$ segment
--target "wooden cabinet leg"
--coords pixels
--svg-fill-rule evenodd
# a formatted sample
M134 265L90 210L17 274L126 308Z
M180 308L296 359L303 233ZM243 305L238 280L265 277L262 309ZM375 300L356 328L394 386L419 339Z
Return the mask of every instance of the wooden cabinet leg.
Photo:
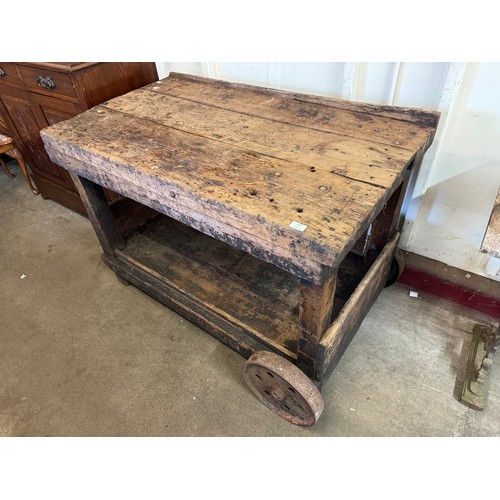
M8 155L17 160L20 166L26 181L29 187L33 194L38 195L39 193L38 189L34 187L29 173L23 157L19 150L17 148L13 148L13 149L7 152Z
M14 178L15 176L9 169L6 164L0 156L0 163L2 166L7 175L11 178Z
M297 366L307 375L311 378L314 378L316 365L317 351L318 345L321 338L330 325L335 293L337 273L335 272L330 275L322 285L316 285L301 279L299 312L300 332L298 341L297 362Z
M104 189L100 186L84 178L71 173L71 177L79 193L88 214L90 220L104 252L113 258L115 254L115 249L124 249L124 242L115 222L114 218L105 195Z

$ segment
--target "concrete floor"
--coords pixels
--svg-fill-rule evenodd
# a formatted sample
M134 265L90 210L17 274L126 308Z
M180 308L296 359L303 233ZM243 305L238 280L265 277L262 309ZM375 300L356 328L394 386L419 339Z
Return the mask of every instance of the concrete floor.
M88 220L50 201L31 195L15 162L9 162L17 177L11 181L0 170L0 436L500 436L500 361L493 365L488 407L481 413L461 405L456 399L467 358L473 324L493 319L421 292L419 298L411 298L406 287L397 284L381 294L323 390L326 410L313 428L299 428L279 418L257 401L242 379L243 358L195 326L131 286L123 286L101 262L98 242Z

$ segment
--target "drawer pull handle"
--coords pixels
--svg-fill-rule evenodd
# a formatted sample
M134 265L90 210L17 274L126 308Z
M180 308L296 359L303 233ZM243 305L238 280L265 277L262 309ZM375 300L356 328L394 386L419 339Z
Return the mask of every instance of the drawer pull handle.
M0 69L0 77L4 77L6 76L6 72L1 68Z
M56 85L50 76L45 77L39 76L38 75L37 80L39 86L45 89L53 90L56 86Z

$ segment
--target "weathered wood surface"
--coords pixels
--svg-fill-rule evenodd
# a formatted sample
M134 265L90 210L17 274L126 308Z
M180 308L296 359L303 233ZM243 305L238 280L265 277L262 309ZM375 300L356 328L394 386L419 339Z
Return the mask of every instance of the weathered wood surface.
M301 95L178 75L174 75L158 83L132 92L42 131L42 137L51 159L67 169L165 213L230 244L238 244L248 252L316 284L323 283L329 276L328 268L336 268L403 179L406 165L429 145L436 127L437 115L417 110L400 110ZM293 221L306 225L305 231L301 232L288 226Z
M436 128L439 118L439 113L425 111L418 109L392 106L376 105L345 100L331 97L319 96L267 88L246 84L223 81L193 75L171 72L168 79L173 85L182 86L198 83L206 84L225 89L225 92L235 89L240 97L242 92L249 91L256 94L284 98L302 103L318 104L320 106L359 113L366 115L383 117L417 124L421 127L428 128L431 133ZM149 87L158 87L157 83L153 83ZM370 119L361 117L362 122ZM392 141L399 141L393 137Z
M72 179L87 210L88 215L98 239L104 252L111 257L115 255L115 249L121 249L125 246L124 242L106 198L104 191L102 187L84 178L80 178L72 172L71 174Z
M114 188L121 183L121 194L140 203L145 203L152 208L219 240L223 241L235 247L298 276L313 282L321 282L324 268L321 264L295 255L287 255L285 260L278 252L274 243L258 236L254 236L252 240L243 238L246 234L223 222L210 218L205 215L186 208L182 211L177 210L176 206L168 205L150 196L147 185L138 190L136 185L130 184L124 184L111 168L106 174L93 179L99 184L109 188ZM90 176L81 162L58 152L52 152L53 158L57 158L58 164L67 166L73 172L77 172L81 176Z
M118 232L124 237L131 233L149 220L157 216L158 212L146 206L136 202L128 198L120 198L110 205L109 206L113 216Z
M184 315L192 305L196 309L190 313L189 319L203 327L202 311L210 312L210 326L221 331L230 323L235 333L233 341L240 340L248 346L247 336L251 336L261 348L265 346L295 362L298 357L306 371L314 367L316 351L320 338L331 322L332 301L336 309L332 317L337 317L344 302L341 297L350 295L353 289L361 280L360 256L350 255L343 262L336 277L327 281L328 286L322 287L302 282L295 276L222 242L209 237L168 217L159 215L126 238L126 250L116 252L116 258L105 258L106 263L122 277L133 282L139 280L137 285L151 294L153 285L163 287L158 299L166 303L165 290L175 291L175 299L169 303L174 309ZM248 357L253 351L252 347L241 353ZM124 272L127 268L130 272L130 276Z
M484 238L481 247L481 251L499 259L500 257L500 189L499 189L490 218Z
M242 281L248 286L256 288L268 295L272 303L277 300L284 303L294 310L294 314L298 317L299 292L300 280L294 275L254 257L223 242L210 238L195 230L168 217L160 216L154 221L141 228L140 233L155 241L163 244L167 240L169 246L174 246L196 259L208 263Z
M317 285L302 281L300 288L299 320L300 326L300 333L298 341L297 358L297 366L307 375L311 378L314 378L316 365L318 344L330 324L334 302L337 275L334 273L327 279L323 285Z
M387 244L342 309L340 313L320 341L317 354L317 372L315 376L316 380L324 380L334 368L352 339L375 299L385 284L391 260L399 240L399 231L394 236Z

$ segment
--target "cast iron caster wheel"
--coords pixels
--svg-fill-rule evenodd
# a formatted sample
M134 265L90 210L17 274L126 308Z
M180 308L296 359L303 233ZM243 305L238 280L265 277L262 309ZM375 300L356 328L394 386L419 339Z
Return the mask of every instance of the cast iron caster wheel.
M388 277L386 282L385 287L388 287L394 284L399 278L404 270L405 264L403 253L398 247L396 250L394 256L392 260Z
M306 426L312 426L319 418L324 408L324 402L320 393L314 384L303 372L290 362L279 355L266 351L256 351L246 362L244 366L244 379L258 399L265 405L282 418L297 425Z

